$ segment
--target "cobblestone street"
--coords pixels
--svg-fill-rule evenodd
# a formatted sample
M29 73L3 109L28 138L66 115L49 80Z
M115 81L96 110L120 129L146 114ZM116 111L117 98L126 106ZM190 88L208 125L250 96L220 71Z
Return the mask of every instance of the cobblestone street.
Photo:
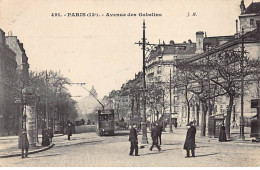
M196 154L196 158L185 158L185 150L183 150L183 145L186 133L186 129L174 129L174 133L170 134L166 132L162 136L162 151L159 153L155 147L151 152L149 148L151 144L150 134L148 132L149 144L145 145L139 144L139 146L145 146L139 150L140 157L129 156L129 149L130 145L128 141L128 131L122 131L114 136L108 136L100 137L93 133L73 134L71 141L66 140L66 136L62 136L54 138L55 145L52 149L38 153L29 155L29 158L25 159L21 159L20 157L4 158L0 159L0 166L27 166L32 167L75 166L91 166L95 167L106 166L136 166L140 167L151 166L181 167L198 166L208 166L212 167L219 166L260 166L260 164L257 158L260 150L259 143L252 143L249 139L246 141L240 141L239 139L229 142L221 143L215 138L201 137L197 133L196 138L197 149L195 150ZM139 140L141 140L141 135L139 135Z

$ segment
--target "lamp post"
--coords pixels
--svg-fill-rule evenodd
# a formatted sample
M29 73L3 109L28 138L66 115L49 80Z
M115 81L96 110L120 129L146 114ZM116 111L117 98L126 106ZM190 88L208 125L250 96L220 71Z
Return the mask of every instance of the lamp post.
M173 133L172 124L172 117L171 119L172 115L172 96L171 83L172 82L171 75L171 68L170 71L170 88L169 86L170 94L170 133Z
M242 45L241 54L241 112L240 127L240 138L243 140L245 140L244 131L244 118L243 114L244 110L244 30L242 27L242 38L241 36L242 40L241 45Z
M143 21L143 35L142 42L136 43L137 44L142 45L143 55L143 77L142 75L143 81L142 97L143 105L143 118L141 123L142 127L142 143L144 144L148 143L147 133L146 120L146 98L145 93L146 89L145 72L145 67L146 69L145 62L145 57L146 45L152 45L148 43L146 43L145 32L146 25L145 27L145 21Z
M142 46L143 44L142 48L143 52L143 121L141 122L142 128L142 143L144 144L148 143L147 133L146 120L146 99L145 92L146 88L145 73L145 51L146 45L145 30L146 26L145 25L145 21L143 21L143 39L142 39L143 41Z

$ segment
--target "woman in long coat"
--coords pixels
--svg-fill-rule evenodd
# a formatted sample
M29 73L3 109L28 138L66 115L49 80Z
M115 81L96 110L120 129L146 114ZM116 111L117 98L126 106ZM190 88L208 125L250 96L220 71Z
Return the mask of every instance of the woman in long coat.
M196 129L193 125L193 122L191 122L186 126L189 126L186 136L186 139L184 145L184 149L185 149L187 153L187 157L190 157L190 149L192 153L192 157L195 157L195 151L194 151L196 146L195 143L195 139Z
M23 128L22 133L20 137L21 143L21 147L22 155L21 153L22 158L29 156L28 155L29 146L29 142L27 137L27 133L25 129L24 130ZM24 155L24 151L25 149L25 153Z
M220 129L219 140L220 142L227 141L226 136L225 127L223 122Z

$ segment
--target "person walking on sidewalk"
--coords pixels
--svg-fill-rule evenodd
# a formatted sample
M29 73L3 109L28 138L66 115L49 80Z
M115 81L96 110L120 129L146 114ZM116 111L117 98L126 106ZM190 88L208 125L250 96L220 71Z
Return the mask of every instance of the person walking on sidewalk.
M49 143L52 143L52 138L54 137L53 132L53 130L50 126L48 130L49 138Z
M156 122L156 126L158 131L158 142L159 140L158 144L160 141L160 145L162 145L161 138L162 133L163 129L162 125L157 123Z
M155 145L159 151L161 150L160 146L158 144L158 140L159 132L157 127L154 123L152 130L151 131L152 142L153 140L152 145L150 149L151 152L154 146Z
M187 154L186 158L190 157L190 151L191 149L192 157L195 157L195 140L196 128L197 127L193 126L193 122L189 122L191 123L187 124L188 130L186 135L186 139L184 145L184 149L186 150Z
M27 157L28 157L29 143L27 136L27 133L25 129L24 130L23 128L22 133L20 137L21 145L21 149L22 155L21 153L22 158ZM25 153L24 155L24 151L25 149Z
M227 141L225 129L224 123L223 122L220 129L219 140L221 142L223 142Z
M73 128L71 123L72 122L68 121L67 126L67 130L68 140L70 140L70 138L72 135L72 128Z
M137 130L136 131L137 126L135 125L134 124L130 130L129 140L131 145L130 150L130 151L129 155L133 155L133 151L135 151L135 156L139 156L138 153L138 145Z

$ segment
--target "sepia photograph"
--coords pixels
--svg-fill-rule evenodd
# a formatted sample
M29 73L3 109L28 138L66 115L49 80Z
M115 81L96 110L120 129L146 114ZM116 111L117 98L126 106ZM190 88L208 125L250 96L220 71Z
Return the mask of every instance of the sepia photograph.
M95 0L0 0L0 167L121 167L187 167L260 167L260 0Z

